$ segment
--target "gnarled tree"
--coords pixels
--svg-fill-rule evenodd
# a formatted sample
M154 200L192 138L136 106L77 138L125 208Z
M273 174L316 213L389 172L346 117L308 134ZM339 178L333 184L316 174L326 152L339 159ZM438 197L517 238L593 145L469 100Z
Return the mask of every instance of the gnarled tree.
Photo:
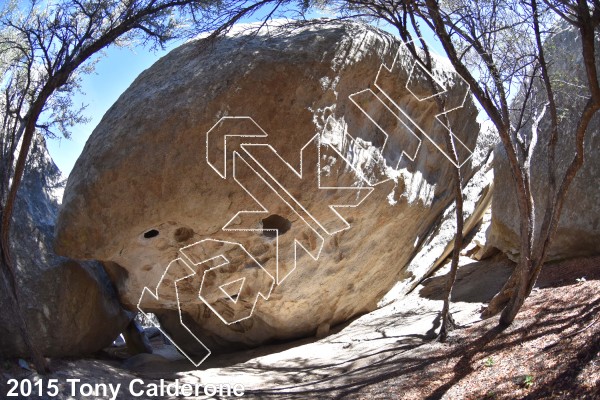
M353 10L356 16L365 16L385 21L398 29L403 40L411 32L418 32L419 23L432 29L455 69L470 86L472 93L496 128L506 153L513 178L520 220L520 251L518 265L501 291L493 298L484 315L490 316L502 311L500 323L505 326L512 322L537 280L556 231L567 192L584 159L584 138L590 121L600 107L600 91L596 62L596 31L600 22L600 2L580 0L385 0L335 0L324 2ZM560 26L562 20L575 27L579 33L586 77L587 98L574 127L561 125L560 110L568 106L557 100L567 98L556 94L562 89L561 81L552 77L552 63L548 59L548 41ZM542 205L535 201L531 179L531 163L535 145L541 140L545 141L547 153L548 194ZM576 138L572 159L564 175L557 176L555 161L560 131ZM536 208L543 208L543 218L540 229L536 230L535 214Z
M600 3L581 1L537 2L539 0L454 2L443 3L433 0L426 0L419 13L434 29L456 70L469 83L474 94L496 127L506 152L514 181L520 218L520 250L519 261L513 273L499 294L494 297L485 314L492 315L502 310L500 322L504 326L512 322L536 282L557 229L565 198L571 184L584 159L584 138L591 119L600 107L600 89L597 72L595 32L600 21ZM566 105L556 104L558 85L552 78L551 65L546 58L546 41L553 33L552 28L557 26L557 15L577 28L581 42L581 49L586 71L588 95L574 128L559 125L558 108ZM542 139L546 141L548 156L548 193L545 204L536 204L532 191L531 176L531 160L535 144ZM555 169L556 146L560 127L575 137L574 155L566 171L558 180ZM544 216L540 231L535 231L535 207L544 207ZM523 65L513 82L504 75L507 71L512 78L511 68ZM479 77L469 67L470 57L480 64ZM518 84L518 97L510 99L511 84ZM543 130L541 122L547 111L550 117ZM517 26L522 34L515 35L514 30ZM488 82L481 80L482 76L489 76ZM506 18L501 13L507 13L514 18ZM543 88L543 97L537 88Z

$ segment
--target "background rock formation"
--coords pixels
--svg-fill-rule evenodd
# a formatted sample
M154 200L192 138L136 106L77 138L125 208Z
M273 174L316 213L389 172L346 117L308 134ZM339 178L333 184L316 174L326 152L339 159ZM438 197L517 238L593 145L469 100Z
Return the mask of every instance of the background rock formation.
M59 206L55 192L61 189L60 172L49 156L43 138L37 137L28 160L28 164L15 207L11 237L13 258L17 269L21 290L22 310L33 338L38 344L43 354L47 356L78 356L93 353L110 344L125 327L129 320L119 303L114 290L102 266L96 262L80 262L55 255L52 249L55 222ZM4 357L28 356L19 331L12 321L5 292L0 294L0 355Z
M598 178L600 171L600 119L596 114L588 128L585 140L585 159L584 164L573 181L567 195L558 229L548 255L548 260L563 259L600 254L600 189ZM559 137L557 148L555 169L558 183L560 182L575 153L574 140L574 132L579 116L584 108L584 96L580 96L581 86L586 80L578 34L571 28L565 28L550 39L548 59L551 63L550 73L565 84L557 87L556 96L560 116ZM495 151L494 179L497 186L493 194L491 227L488 237L488 246L496 247L513 259L517 258L519 251L519 231L518 208L514 197L515 190L512 176L504 150L500 144ZM532 189L536 203L536 233L540 230L543 218L548 190L547 158L547 144L549 133L548 111L540 125L540 136L536 143L531 164L531 173ZM538 86L536 95L545 101L545 94L542 88ZM528 133L531 129L531 124L524 128Z
M268 286L260 267L276 276L276 242L280 249L279 263L291 274L279 285L275 285L268 301L260 299L251 318L226 326L198 297L202 267L191 281L178 283L183 322L214 351L309 335L375 308L378 301L398 280L423 278L403 269L439 221L452 199L451 163L432 142L444 143L445 130L434 117L435 107L423 76L412 72L411 59L401 57L392 71L379 77L385 90L433 139L420 138L421 148L402 123L385 112L392 104L380 94L380 102L367 91L354 98L367 114L382 117L377 121L391 133L388 139L348 97L367 88L378 94L374 83L382 61L390 67L400 46L392 36L361 23L315 22L272 29L268 35L234 34L209 44L197 39L174 50L140 75L105 115L87 143L70 176L57 229L57 249L62 255L103 260L124 304L134 310L145 287L158 290L159 300L144 299L144 310L156 313L162 324L180 346L190 346L180 322L174 281L190 272L173 268L162 278L169 263L182 255L180 248L209 238L242 243L257 263L243 263L241 250L227 245L219 249L231 262L227 271L246 274L249 283L245 283L235 306L229 304L224 292L216 302L224 313L233 316L251 309L253 302L243 297L261 285ZM237 140L227 142L227 179L223 179L207 163L207 156L219 162L225 150L221 139L207 153L206 134L211 128L226 129L217 123L225 116L250 116L269 137L244 139L269 143L280 157L299 169L300 151L306 144L304 179L297 178L269 148L250 148L266 171L273 174L306 209L314 213L315 220L304 219L256 179L252 170L237 163L238 180L255 184L249 192L260 198L268 212L236 216L240 210L261 210L254 199L232 179L231 151L237 150L242 158L257 168ZM479 131L476 109L468 98L465 107L451 114L453 130L469 150L474 149ZM353 189L337 192L317 190L315 176L317 164L322 174L321 185L363 189L375 184L374 191L356 208L337 209L350 223L349 229L330 235L315 223L338 227L340 222L326 205L357 203L367 192ZM448 87L446 95L449 106L460 106L467 89L444 63L437 61L436 77ZM261 133L248 119L236 128L238 134ZM292 272L294 240L305 246L298 250L298 267ZM208 278L208 285L216 285L224 269ZM465 177L474 174L470 161L463 166ZM261 230L270 227L280 229L277 241L273 233ZM233 232L221 230L230 221L230 227L246 230ZM413 162L401 153L417 154ZM323 143L310 142L319 133Z

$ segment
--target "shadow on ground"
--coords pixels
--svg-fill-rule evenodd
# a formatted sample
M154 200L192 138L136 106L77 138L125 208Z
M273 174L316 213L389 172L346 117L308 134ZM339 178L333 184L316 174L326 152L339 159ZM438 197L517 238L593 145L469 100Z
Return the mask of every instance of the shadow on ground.
M528 309L513 326L507 329L498 328L495 320L488 320L455 334L447 345L432 343L423 346L399 345L386 351L385 356L366 363L361 367L337 372L319 381L321 388L315 388L312 374L300 367L295 371L298 383L285 385L274 390L247 391L250 397L265 399L296 399L319 398L352 399L356 398L381 399L394 398L403 399L480 398L509 399L516 398L539 399L544 398L577 399L598 399L597 395L581 384L580 372L597 362L600 346L600 329L598 321L600 310L597 285L595 290L581 290L578 301L568 300L562 301L546 290L528 301ZM526 357L535 365L541 365L540 370L528 365L535 383L531 388L524 387L523 376L517 368L498 366L495 372L490 370L496 381L487 381L489 377L478 378L484 360L499 357L499 353L517 353L529 347L533 348L533 354ZM462 383L473 390L465 397L458 395L454 389ZM463 383L479 379L487 383L481 387L471 386L472 382ZM540 349L537 341L548 337L550 342ZM278 369L271 366L264 373L280 373ZM573 342L580 335L589 335L588 339L580 337L579 344ZM561 360L549 369L550 360Z
M456 281L452 294L452 301L457 302L484 303L489 301L502 287L510 275L514 267L514 263L501 254L491 259L472 263L462 266L458 269ZM447 276L443 275L429 278L422 282L422 287L419 291L419 296L433 300L443 300Z

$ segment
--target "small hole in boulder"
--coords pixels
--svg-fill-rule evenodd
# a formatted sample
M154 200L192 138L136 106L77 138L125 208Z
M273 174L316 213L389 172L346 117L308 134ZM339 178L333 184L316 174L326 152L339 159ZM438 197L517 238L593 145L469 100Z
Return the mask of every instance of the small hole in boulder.
M292 225L290 221L279 215L275 214L267 217L262 220L263 229L277 229L280 236L290 230ZM272 238L276 237L276 231L263 231L264 236Z
M177 242L183 242L193 237L194 233L193 229L185 227L181 227L177 229L176 229L174 233L174 237Z
M148 231L143 234L144 238L149 239L155 237L159 235L159 231L155 229L153 229Z

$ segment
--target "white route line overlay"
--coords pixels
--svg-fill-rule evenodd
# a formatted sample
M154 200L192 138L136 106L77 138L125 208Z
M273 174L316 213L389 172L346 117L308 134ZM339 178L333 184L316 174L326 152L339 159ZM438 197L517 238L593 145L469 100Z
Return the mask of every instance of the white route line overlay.
M246 277L243 277L236 280L220 285L219 288L234 304L238 304L237 303L246 279ZM230 293L226 291L224 287L227 287L232 285L240 281L241 281L239 288L236 294L232 297Z
M267 137L268 135L251 117L247 116L226 116L221 118L207 131L206 136L206 159L207 163L221 178L226 179L227 175L227 137L233 136L246 138ZM224 135L223 163L223 169L222 173L208 158L209 152L209 141L210 133L218 127L224 120L249 120L255 127L259 129L260 133L254 135L250 134L244 135Z
M206 162L223 179L227 179L227 138L233 136L246 138L259 137L267 137L267 134L254 119L248 116L226 116L219 119L206 133ZM261 133L257 135L231 135L227 134L223 136L224 143L223 156L223 171L220 171L218 166L214 165L209 159L210 149L210 139L211 133L221 125L225 120L234 120L238 121L245 120L253 124ZM274 188L258 174L255 169L239 156L238 151L233 151L233 173L234 179L241 188L259 205L262 210L242 210L237 212L222 228L223 231L268 232L266 231L275 232L276 260L276 281L279 286L287 276L280 280L279 273L279 233L278 229L262 229L258 228L254 229L246 228L228 228L234 222L237 217L243 214L269 214L268 209L237 179L236 172L236 161L238 157L274 192L277 194ZM323 237L316 232L311 226L307 224L312 231L320 238L321 245L319 248L319 255L323 245ZM306 223L306 222L284 199L279 196L284 203L297 215ZM316 260L302 244L295 240L294 246L298 245L302 247L310 256ZM297 267L294 265L292 271Z
M470 92L470 85L458 74L454 74L467 86L460 105L451 109L449 109L435 115L436 120L450 133L457 144L463 147L468 152L468 156L460 163L455 162L452 157L447 154L446 150L441 147L413 120L378 83L379 78L384 68L387 72L392 73L402 52L402 47L407 48L407 44L413 41L406 43L401 43L401 47L396 54L390 67L382 63L375 78L374 85L412 125L440 151L455 167L460 168L472 157L473 150L469 149L463 141L455 135L450 127L443 122L442 116L463 107ZM447 85L440 81L428 71L418 60L413 58L410 73L405 85L406 90L410 92L415 99L421 102L443 94L448 92ZM409 154L403 150L401 153L414 162L416 156L421 147L422 141L416 133L414 129L406 124L382 99L379 95L368 88L351 94L349 98L352 103L385 135L384 143L379 151L380 156L382 157L390 134L362 107L355 101L355 97L361 94L368 92L374 96L419 142L414 154ZM443 90L426 97L421 98L410 89L409 84L417 66L420 67L422 71L432 78L435 83ZM362 148L365 148L354 139L347 131L344 136L348 135L351 141ZM377 182L372 182L371 185L375 186L392 179L388 178ZM403 158L400 158L394 167L397 168ZM351 164L346 157L342 156L347 164ZM364 173L361 173L361 177L366 180Z
M407 156L413 163L422 143L422 141L414 131L403 121L399 118L389 106L382 101L380 97L369 88L349 95L349 98L356 107L360 109L363 114L383 133L385 137L384 142L379 153L383 154L388 140L389 136L385 129L382 128L368 112L361 107L353 98L358 95L366 92L370 92L397 120L405 126L408 130L415 138L419 143L416 150L412 156L407 153L403 150L402 154ZM401 161L400 158L395 167L397 168Z
M240 243L230 242L225 243L237 245L279 285L297 268L298 247L302 248L313 260L318 260L324 245L324 238L312 227L310 223L291 206L264 177L255 170L238 152L233 151L233 173L234 179L243 190L260 206L263 210L243 210L238 212L223 226L222 231L274 231L276 235L276 267L277 275L275 279ZM249 229L227 228L239 215L246 213L256 213L263 214L268 213L268 209L238 180L236 173L236 167L238 159L248 167L306 224L320 240L316 256L295 238L294 241L294 266L283 279L279 275L279 229ZM204 271L199 293L199 297L219 318L224 324L229 325L251 317L254 312L259 296L268 301L274 285L271 285L269 292L265 295L259 291L254 301L250 315L240 319L228 322L201 294L206 274L229 263L226 257L222 255L218 255L196 264L193 263L183 250L213 239L205 239L191 245L183 247L179 250L188 262L181 257L171 261L163 273L154 292L146 286L143 290L137 305L139 311L147 315L141 306L145 293L150 294L156 301L160 300L159 289L169 271L172 264L179 262L190 270L190 274L175 280L175 287L180 323L207 351L207 355L198 362L194 361L161 327L157 326L161 333L167 337L185 357L197 367L209 357L211 353L210 349L195 335L183 321L181 305L179 298L178 282L197 274L187 263L198 266L220 258L223 262ZM224 180L227 176L227 152L226 141L228 136L255 137L267 137L266 132L250 117L241 116L237 117L222 117L207 133L207 148L206 161ZM260 130L262 134L256 135L224 135L223 173L208 158L210 132L226 119L249 120ZM302 179L303 175L303 150L317 139L318 163L318 189L337 189L321 185L321 168L320 135L316 135L301 149L300 166L300 171L297 171L270 146L266 145L288 166L290 170ZM245 153L301 207L304 212L308 215L326 232L325 228L290 194L245 147L258 144L244 143L241 146ZM350 224L334 209L338 207L356 207L361 204L372 191L373 187L344 187L344 189L367 190L367 194L356 205L328 205L331 209L345 224L346 228L328 234L333 234L349 228ZM242 289L246 278L242 277L218 287L233 303L237 303L239 296L234 299L223 287L242 281L238 294ZM330 145L330 148L343 158L336 148ZM360 172L350 165L357 175L361 176Z
M198 296L221 320L224 324L229 325L242 321L251 317L254 311L260 295L264 300L268 300L275 285L275 279L240 243L213 239L204 239L192 244L181 248L180 251L190 263L196 267L198 267L217 258L221 258L224 261L204 271L200 287ZM266 295L259 291L257 293L250 313L248 316L228 322L210 303L206 298L202 296L202 290L204 286L204 282L207 274L230 263L228 259L222 254L217 255L197 263L194 263L184 251L185 249L200 245L205 242L218 242L236 246L239 246L249 258L261 268L272 280L268 293ZM219 289L235 304L237 304L237 300L232 299L228 293L223 290L223 286L226 286L242 280L242 284L240 287L240 293L246 278L242 277L226 283L219 286Z
M297 268L297 247L301 247L312 259L318 260L324 245L324 239L300 213L285 200L238 152L234 150L233 155L234 178L240 187L252 197L262 210L244 210L237 213L223 226L222 231L276 231L276 279L238 242L219 241L239 246L273 281L266 295L258 291L249 316L228 323L201 294L206 274L230 262L222 255L218 255L193 265L198 266L218 258L223 258L223 262L204 271L198 297L227 325L250 318L253 314L260 295L265 301L269 299L275 283L280 284ZM321 187L320 148L320 135L317 134L300 150L300 170L296 171L288 162L281 157L271 145L265 144L242 143L240 148L268 175L322 230L331 235L350 228L350 224L337 212L336 207L358 207L374 189L361 172L354 167L334 146L330 146L346 163L366 185L366 187ZM248 166L313 232L321 240L316 257L296 239L294 239L294 268L284 277L279 280L279 262L278 229L236 229L228 227L238 215L252 213L268 214L268 209L237 179L235 171L238 158ZM303 180L303 150L317 139L318 163L318 189L348 189L360 191L367 190L367 194L354 205L334 204L327 206L346 224L344 228L330 232L295 198L289 192L250 152L247 147L252 146L266 146L289 167L289 169ZM206 134L206 162L222 179L227 179L227 136L235 136L247 138L268 137L267 133L250 116L227 116L221 118ZM224 135L223 166L222 172L208 159L210 135L224 120L249 120L261 132L257 134L239 135ZM145 285L137 305L138 310L147 316L141 305L145 292L156 300L160 300L158 291L165 277L174 263L179 263L189 269L191 273L175 280L174 284L180 321L181 325L203 346L207 353L199 362L195 362L160 326L156 326L196 368L210 356L211 350L183 323L181 305L179 298L178 282L197 274L182 258L177 258L169 263L157 285L154 292ZM415 59L405 87L419 102L449 91L446 87L436 79ZM461 105L438 114L435 117L470 154L460 165L453 161L427 134L379 85L377 81L383 67L391 74L400 53L399 49L390 68L382 63L375 79L375 85L388 100L453 164L459 168L471 158L472 152L439 117L464 106L470 87L463 79L468 88L463 98ZM409 89L408 84L417 65L445 90L421 99ZM366 91L371 92L419 141L419 145L412 156L402 151L413 162L422 142L412 129L389 108L376 93L368 89L349 95L350 100L386 135L381 151L382 154L389 137L388 133L355 101L353 97ZM235 304L238 300L246 278L242 277L219 286L220 290ZM242 281L235 299L223 288L240 281ZM179 250L190 263L191 261L182 250L206 241L218 241L214 239L205 239L191 245L183 247Z
M181 262L181 264L190 270L191 274L187 275L176 280L174 283L179 315L180 323L196 340L207 352L207 353L201 360L197 362L180 347L177 344L162 328L160 324L154 325L192 364L197 367L201 364L211 355L211 351L187 326L183 321L181 307L179 298L178 283L180 281L196 274L196 273L182 258L178 258L171 261L163 273L158 283L154 292L146 286L143 289L137 305L137 309L148 318L148 314L140 307L145 293L147 293L153 297L156 301L160 301L158 291L165 277L173 264Z
M309 217L324 231L329 235L333 235L339 232L349 229L351 225L347 221L343 216L339 214L336 208L353 208L357 207L371 194L374 189L366 180L362 183L369 186L363 187L333 187L321 185L321 144L320 135L318 133L305 144L300 151L300 167L298 171L284 159L280 155L270 144L242 144L241 147L252 160L261 167L261 168ZM328 206L333 212L343 223L345 227L331 232L326 229L316 217L311 214L285 187L285 186L276 179L251 153L248 149L250 147L266 147L270 149L275 156L285 163L289 170L301 179L303 179L303 154L305 149L311 145L313 141L316 141L317 149L317 190L334 190L338 189L345 190L353 190L359 192L366 191L367 193L355 205L339 204L332 204ZM356 173L357 177L362 179L362 174ZM335 151L338 152L333 146L329 146ZM347 163L350 168L354 169L351 165Z
M233 231L263 232L268 231L275 232L276 248L276 280L278 286L297 268L297 255L298 247L301 247L313 260L317 261L324 246L324 237L308 223L305 218L298 213L276 190L266 179L262 176L245 160L241 156L236 150L233 154L233 161L234 179L238 184L263 210L243 210L239 211L223 226L222 231ZM266 229L258 228L254 229L246 228L229 228L229 225L234 223L235 218L243 214L269 214L268 210L238 179L236 175L236 168L238 159L254 172L261 181L271 189L291 211L299 217L314 234L318 239L319 242L317 254L313 255L310 250L305 247L300 241L294 238L294 266L284 277L280 278L279 249L279 229Z
M301 213L294 207L251 165L237 151L233 151L233 159L234 179L243 190L260 206L263 210L242 210L235 214L223 227L222 231L276 231L276 268L277 284L280 285L297 267L297 246L301 247L316 261L320 256L324 243L323 237L302 214L307 215L317 224L320 229L329 235L331 235L350 228L350 224L339 213L336 208L351 208L358 207L374 190L362 176L363 175L349 163L345 162L363 182L366 187L330 187L321 185L321 146L320 135L316 134L300 149L300 171L298 171L279 155L277 151L269 144L243 143L239 145L248 157L264 171L266 175L280 187L286 194L303 211ZM316 256L299 242L295 239L294 258L294 266L284 277L280 277L278 229L253 229L229 228L236 218L242 214L249 214L253 213L268 214L268 210L238 179L235 172L238 159L254 172L258 178L274 192L284 204L290 208L313 232L319 239L320 244ZM335 231L329 232L268 170L258 159L251 154L249 148L253 146L260 146L268 148L288 167L290 171L300 178L303 179L303 151L315 141L317 145L317 177L318 181L317 188L326 190L341 189L369 192L357 203L352 205L340 204L334 204L328 206L343 223L345 227ZM226 166L227 162L226 142L228 137L236 136L245 137L265 137L266 133L250 116L228 116L220 118L207 133L206 161L224 180L227 176ZM209 134L219 127L224 120L246 120L253 124L263 134L259 135L224 135L224 168L222 172L209 159ZM342 159L346 161L335 147L329 146Z

